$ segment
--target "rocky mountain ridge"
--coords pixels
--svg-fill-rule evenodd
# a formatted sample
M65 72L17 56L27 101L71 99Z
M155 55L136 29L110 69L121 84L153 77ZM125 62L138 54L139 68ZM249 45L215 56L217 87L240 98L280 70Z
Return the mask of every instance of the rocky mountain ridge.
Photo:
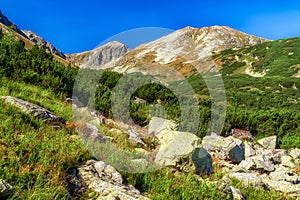
M22 30L22 32L26 35L29 40L33 42L39 46L44 48L51 53L56 55L64 59L66 59L66 57L62 52L62 51L58 49L49 42L45 40L41 37L37 35L37 34L30 30Z
M5 16L0 10L0 23L11 29L20 35L24 37L25 38L21 38L22 40L27 39L37 45L44 48L51 53L60 57L61 58L66 59L66 57L62 52L62 51L58 49L49 42L45 40L44 39L33 32L29 30L22 30Z
M79 66L82 68L87 68L98 69L99 67L102 69L109 68L117 59L121 57L125 54L131 50L125 45L117 41L112 41L103 45L92 50L80 53L73 54L69 54L68 56L68 60L75 65Z
M162 65L176 69L184 75L188 75L207 70L211 66L212 62L209 62L210 58L213 54L229 48L238 48L255 45L268 41L267 39L261 38L241 32L226 26L214 26L210 27L197 28L187 27L176 31L151 42L143 44L128 52L112 63L102 65L98 62L99 66L96 69L105 69L109 68L120 73L126 72L143 71L147 73L156 69L158 65ZM86 68L93 68L95 63L90 61L99 59L96 57L103 55L98 52L105 49L104 44L103 48L98 48L97 53L89 54L89 61L82 59L78 64L82 65ZM151 64L151 68L145 70L144 66ZM142 65L144 69L136 69Z

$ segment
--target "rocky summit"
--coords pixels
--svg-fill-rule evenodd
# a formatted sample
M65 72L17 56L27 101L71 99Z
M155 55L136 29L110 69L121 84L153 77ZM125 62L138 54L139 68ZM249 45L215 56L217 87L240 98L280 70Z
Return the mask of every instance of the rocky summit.
M103 69L110 68L110 66L114 64L117 60L125 54L130 51L128 47L125 45L117 41L113 41L105 44L90 51L68 55L68 60L72 63L81 67L82 68L99 69Z

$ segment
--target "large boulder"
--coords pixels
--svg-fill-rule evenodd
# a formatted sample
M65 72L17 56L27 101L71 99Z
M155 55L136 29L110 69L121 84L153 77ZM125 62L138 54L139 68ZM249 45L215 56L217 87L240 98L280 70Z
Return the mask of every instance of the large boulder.
M152 117L149 123L148 128L148 133L152 135L156 135L162 131L175 131L177 128L177 124L174 122L170 120L164 119L165 118Z
M209 153L200 145L201 141L199 137L191 133L186 132L170 131L165 131L160 132L157 136L158 140L159 138L160 147L155 158L154 162L161 166L169 166L178 167L187 171L190 170L194 171L198 174L209 174L213 172L212 163L212 159Z
M240 140L231 136L225 138L217 135L209 135L211 136L206 136L203 138L202 145L208 152L212 152L213 153L218 157L224 160L228 159L235 163L239 163L243 160L245 159L245 148L243 142Z
M77 171L78 170L76 175L81 182L82 182L84 186L97 193L98 195L97 199L125 199L134 200L139 199L143 200L144 199L149 199L146 197L141 195L140 192L131 185L127 185L123 183L122 176L111 166L101 161L90 160L85 163L81 165L77 166Z
M0 179L0 199L5 199L9 197L11 194L12 196L13 191L13 187L4 180Z
M157 136L158 140L159 138L160 147L157 154L154 162L162 166L176 166L176 165L180 160L184 158L188 158L191 155L195 148L200 147L200 138L199 138L195 135L191 133L186 132L170 131L161 131Z

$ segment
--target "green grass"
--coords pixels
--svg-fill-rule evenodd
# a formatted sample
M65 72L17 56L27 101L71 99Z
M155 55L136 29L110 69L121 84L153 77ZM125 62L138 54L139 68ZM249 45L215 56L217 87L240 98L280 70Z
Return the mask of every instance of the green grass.
M68 169L69 168L89 158L89 154L80 141L72 138L72 134L76 134L74 129L64 127L60 130L55 130L48 124L44 124L42 121L24 113L14 106L8 105L1 100L0 103L0 153L1 157L0 162L0 178L5 180L15 188L15 196L19 196L23 199L66 199L67 195L64 184L64 178ZM61 101L53 92L21 83L17 83L2 79L0 89L0 95L12 95L41 105L55 112L69 120L71 116L71 109L70 105L64 105Z

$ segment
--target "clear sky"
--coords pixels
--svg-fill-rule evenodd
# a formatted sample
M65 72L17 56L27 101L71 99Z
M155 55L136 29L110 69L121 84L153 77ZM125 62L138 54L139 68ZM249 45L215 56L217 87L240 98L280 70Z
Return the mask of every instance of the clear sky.
M185 0L180 1L172 0L131 1L95 0L0 0L0 8L4 14L22 29L31 30L50 42L65 53L74 53L92 49L100 43L110 37L121 32L135 28L148 27L160 27L175 30L183 28L187 26L198 27L217 25L226 25L247 33L271 39L276 39L289 37L300 36L300 0L291 1L263 0L245 2L241 0L237 1L193 1ZM131 48L135 45L128 44Z

